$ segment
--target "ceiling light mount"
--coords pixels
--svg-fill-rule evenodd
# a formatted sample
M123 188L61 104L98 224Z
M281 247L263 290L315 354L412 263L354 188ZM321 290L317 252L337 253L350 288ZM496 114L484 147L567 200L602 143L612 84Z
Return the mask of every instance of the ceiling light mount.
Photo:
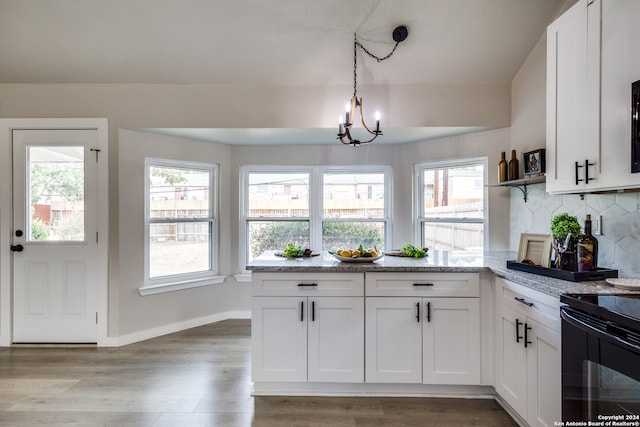
M354 64L354 70L353 74L354 80L353 86L354 90L352 98L346 105L346 111L343 122L343 115L339 116L338 121L339 125L337 138L342 144L351 145L354 147L371 142L381 135L380 124L380 115L377 111L375 116L376 126L374 130L369 129L365 122L362 107L362 98L357 98L357 49L360 48L369 56L380 62L391 57L395 51L399 43L405 40L408 35L408 30L406 26L398 26L393 31L392 35L395 45L389 54L383 57L379 57L373 54L360 43L357 38L357 34L354 33L353 58ZM350 134L358 112L363 129L369 134L370 139L361 141Z

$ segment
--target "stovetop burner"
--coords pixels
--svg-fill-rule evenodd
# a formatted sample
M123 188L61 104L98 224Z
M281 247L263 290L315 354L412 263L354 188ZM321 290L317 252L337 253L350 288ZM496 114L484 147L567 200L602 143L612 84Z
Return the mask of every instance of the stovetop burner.
M565 294L561 296L560 301L576 309L598 317L606 321L614 321L626 326L635 330L640 330L640 294Z

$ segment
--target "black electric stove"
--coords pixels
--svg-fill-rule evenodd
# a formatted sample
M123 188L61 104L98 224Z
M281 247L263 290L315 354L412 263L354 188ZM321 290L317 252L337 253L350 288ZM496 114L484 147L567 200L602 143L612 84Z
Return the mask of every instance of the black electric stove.
M615 419L640 422L640 294L567 294L560 297L561 302L567 305L561 307L560 313L562 320L562 417L564 422L587 421L599 421L604 416L622 417Z
M606 321L614 322L620 325L640 332L640 294L565 294L561 296L560 301L577 310Z

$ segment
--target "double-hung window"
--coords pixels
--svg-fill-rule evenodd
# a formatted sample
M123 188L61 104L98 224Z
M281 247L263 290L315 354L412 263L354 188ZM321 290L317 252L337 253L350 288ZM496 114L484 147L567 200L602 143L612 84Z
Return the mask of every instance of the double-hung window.
M435 250L460 251L482 251L484 247L486 218L486 158L472 158L446 161L437 161L415 164L415 172L417 184L416 189L417 228L416 235L422 246Z
M242 233L247 263L267 250L281 251L288 242L318 252L341 248L376 247L382 251L388 238L390 219L390 207L391 168L387 166L340 167L326 166L293 167L245 166L242 170L242 213L244 225Z
M146 159L145 253L145 278L148 283L158 283L203 279L217 274L217 166L212 164L156 159Z

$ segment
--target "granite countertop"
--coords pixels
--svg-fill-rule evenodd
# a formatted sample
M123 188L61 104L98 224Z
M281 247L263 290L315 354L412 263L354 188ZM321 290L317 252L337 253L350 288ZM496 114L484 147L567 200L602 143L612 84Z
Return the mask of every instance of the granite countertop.
M247 270L255 272L481 272L485 271L493 273L500 277L554 296L559 296L565 293L636 293L640 291L628 291L611 286L603 280L593 281L573 282L520 271L506 268L506 261L515 259L516 255L512 252L498 252L476 253L436 251L430 251L425 258L419 259L386 255L375 262L359 263L341 262L326 252L317 256L307 258L289 259L274 255L275 251L269 251L257 258L247 265Z

